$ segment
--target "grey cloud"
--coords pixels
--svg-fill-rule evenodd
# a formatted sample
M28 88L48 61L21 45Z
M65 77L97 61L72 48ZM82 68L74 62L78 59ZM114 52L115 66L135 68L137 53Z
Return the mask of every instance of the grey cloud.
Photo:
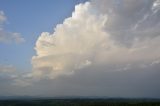
M103 0L99 1L95 0L91 0L92 1L96 9L99 10L100 14L109 14L108 17L108 22L106 23L105 30L109 33L111 34L111 38L113 38L117 43L126 45L127 46L131 46L137 38L141 40L146 38L147 37L155 37L160 35L159 26L160 19L159 17L160 13L159 9L158 0Z
M116 70L116 68L108 66L108 67L104 66L98 67L100 66L89 67L75 72L74 75L69 76L63 75L53 80L49 79L42 79L39 81L34 83L34 86L27 87L24 92L29 92L28 94L34 96L32 95L49 96L98 96L119 97L153 97L158 98L159 96L159 90L160 86L159 79L160 72L159 71L159 65L156 66L147 68L139 68L135 67L124 71L113 71L114 68Z
M118 97L144 97L159 98L159 91L160 87L159 76L160 74L159 69L160 67L159 60L154 60L154 61L146 63L145 66L147 67L141 67L141 63L130 64L128 69L119 71L118 69L123 69L128 66L124 64L119 65L115 64L111 65L95 65L91 67L87 67L75 71L74 75L68 75L70 76L62 75L60 76L55 79L47 79L49 78L41 79L34 81L30 76L29 79L32 79L31 84L26 86L21 86L22 83L22 85L28 81L23 79L25 78L18 78L18 80L22 82L17 82L17 84L12 84L15 83L13 79L8 79L0 77L0 84L3 86L0 86L1 90L0 94L3 95L15 95L42 96L46 97L51 96L97 96Z

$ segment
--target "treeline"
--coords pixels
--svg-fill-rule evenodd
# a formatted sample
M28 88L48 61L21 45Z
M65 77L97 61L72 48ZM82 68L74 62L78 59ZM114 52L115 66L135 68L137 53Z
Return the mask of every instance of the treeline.
M102 99L50 99L48 100L6 100L0 101L0 106L160 106L160 101L158 100L120 100L122 99L118 100Z

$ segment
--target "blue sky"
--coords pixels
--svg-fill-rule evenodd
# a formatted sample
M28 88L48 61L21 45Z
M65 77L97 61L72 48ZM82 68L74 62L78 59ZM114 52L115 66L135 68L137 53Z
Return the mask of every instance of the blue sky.
M0 3L0 10L2 10L7 18L7 21L4 26L5 30L13 32L16 32L21 33L22 36L25 40L25 42L20 44L14 44L16 43L10 44L5 44L1 43L0 46L1 51L0 60L0 64L11 64L22 69L27 69L25 70L31 69L31 63L30 65L31 59L32 57L35 53L34 49L35 43L39 35L44 31L49 32L53 32L54 27L58 24L62 23L65 18L69 17L74 9L74 6L79 3L87 0L68 0L70 1L62 0L46 0L48 1L42 0L44 1L34 0L35 1L29 0L24 1L20 0L12 0L14 1L6 0L1 0Z

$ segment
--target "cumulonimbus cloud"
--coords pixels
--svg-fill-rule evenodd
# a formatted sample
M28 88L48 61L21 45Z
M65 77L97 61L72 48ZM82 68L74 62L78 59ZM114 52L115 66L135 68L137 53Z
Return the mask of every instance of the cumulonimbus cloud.
M79 70L85 69L87 67L106 66L107 71L107 67L116 65L117 66L125 66L129 67L129 68L122 68L125 70L129 69L131 65L139 65L148 64L160 59L160 46L159 48L160 34L159 28L160 26L160 15L159 0L100 0L92 0L85 3L79 4L75 6L75 10L69 18L65 19L63 23L56 26L53 33L43 32L39 37L36 43L35 49L36 51L36 55L32 57L33 75L37 77L41 77L54 78L60 75L70 75ZM113 70L122 70L118 68Z

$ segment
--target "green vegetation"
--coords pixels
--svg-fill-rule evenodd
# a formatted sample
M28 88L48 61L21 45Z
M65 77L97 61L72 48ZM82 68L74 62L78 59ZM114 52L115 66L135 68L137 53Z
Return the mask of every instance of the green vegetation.
M1 100L0 102L0 106L160 106L160 100L146 99L43 99L35 100L37 99L31 100L27 99L29 100Z

